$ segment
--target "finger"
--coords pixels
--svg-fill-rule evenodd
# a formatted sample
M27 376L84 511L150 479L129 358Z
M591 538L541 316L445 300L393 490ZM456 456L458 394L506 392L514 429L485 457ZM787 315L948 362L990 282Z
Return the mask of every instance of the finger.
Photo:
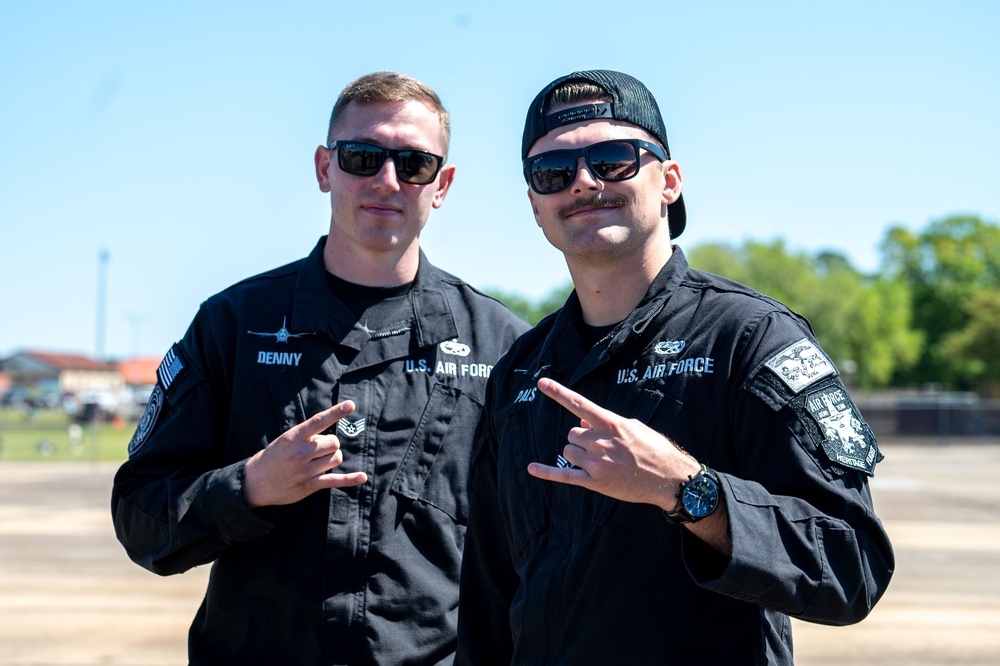
M527 468L530 475L544 480L571 485L587 487L591 480L589 474L585 471L581 469L575 469L559 468L538 463L530 463Z
M331 471L343 463L343 453L339 449L333 452L318 456L310 460L305 471L308 474L315 477Z
M316 414L305 421L291 428L289 432L306 439L318 434L329 428L342 418L352 413L355 409L355 405L353 401L347 400L339 403Z
M340 450L341 446L338 437L334 435L314 435L310 440L314 446L314 451L316 456L331 455Z
M581 444L576 444L571 442L563 448L562 455L565 460L580 468L585 468L585 463L593 457L588 449Z
M567 447L577 448L587 453L599 452L601 448L598 443L599 437L596 436L593 430L584 430L580 428L572 428L567 435Z
M563 386L557 382L548 378L541 378L537 384L542 393L551 398L583 421L587 422L588 426L596 422L606 422L614 414L574 391Z
M366 483L368 479L367 473L362 472L355 472L351 473L331 473L323 474L317 477L317 482L324 488L340 488L357 486Z

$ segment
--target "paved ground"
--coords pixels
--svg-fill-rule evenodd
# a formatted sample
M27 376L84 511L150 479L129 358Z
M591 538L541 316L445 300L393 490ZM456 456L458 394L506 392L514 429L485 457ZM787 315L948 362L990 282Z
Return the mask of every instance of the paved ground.
M114 467L88 463L6 463L0 463L0 666L112 665L151 666L185 664L186 628L199 603L208 573L206 568L166 579L153 576L130 563L113 537L108 510L109 486ZM1000 442L940 446L883 442L886 457L873 483L875 502L896 547L898 570L886 596L868 619L854 627L834 628L795 622L797 663L804 666L851 663L887 665L1000 664L1000 472Z

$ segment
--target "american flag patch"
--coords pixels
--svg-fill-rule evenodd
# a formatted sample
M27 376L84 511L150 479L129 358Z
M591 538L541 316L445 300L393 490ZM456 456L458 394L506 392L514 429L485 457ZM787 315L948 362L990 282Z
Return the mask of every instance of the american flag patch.
M556 465L558 468L577 469L579 468L572 463L566 460L561 454L557 456Z
M183 363L177 356L172 346L157 369L157 376L165 392L170 385L184 367Z

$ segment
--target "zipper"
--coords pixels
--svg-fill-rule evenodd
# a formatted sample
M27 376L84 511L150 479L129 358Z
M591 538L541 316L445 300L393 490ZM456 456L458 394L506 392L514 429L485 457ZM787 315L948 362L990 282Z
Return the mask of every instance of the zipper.
M372 340L378 340L408 333L411 329L410 325L398 328L385 330L370 334L369 339Z

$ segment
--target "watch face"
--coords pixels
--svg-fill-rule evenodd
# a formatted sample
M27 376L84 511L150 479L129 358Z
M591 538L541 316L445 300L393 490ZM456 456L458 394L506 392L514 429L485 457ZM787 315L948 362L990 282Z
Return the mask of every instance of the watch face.
M712 513L719 503L719 492L717 484L711 479L702 474L685 485L683 493L683 503L686 510L695 518L702 518Z

